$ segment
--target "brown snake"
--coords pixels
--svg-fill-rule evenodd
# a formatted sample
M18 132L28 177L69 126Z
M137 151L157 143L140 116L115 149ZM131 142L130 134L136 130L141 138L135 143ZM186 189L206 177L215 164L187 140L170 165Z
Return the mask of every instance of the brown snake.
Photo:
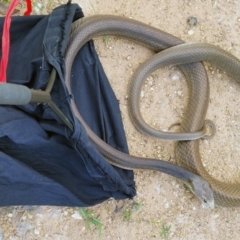
M138 84L138 88L141 88L141 83L147 75L161 66L174 65L178 65L186 77L189 89L189 99L181 125L181 131L187 134L191 140L191 132L199 132L203 127L209 99L209 88L208 81L205 70L202 63L190 63L207 60L225 70L237 80L240 80L239 60L219 48L211 46L207 44L196 45L192 44L182 44L183 41L158 29L149 26L137 21L121 17L100 15L80 19L72 24L71 32L68 45L65 56L66 58L66 84L69 92L71 93L71 67L77 53L85 43L96 36L105 35L118 35L128 37L137 41L145 44L156 52L160 52L143 64L136 73L134 78L130 87L130 109L132 116L136 116L133 111L138 111L138 100L139 90L134 84ZM191 172L176 165L160 160L134 157L116 150L101 140L88 126L78 111L74 101L70 102L75 115L85 128L90 139L111 164L127 169L134 169L139 168L157 170L171 175L179 179L189 186L190 190L201 200L204 206L212 208L215 204L225 206L240 206L240 187L236 184L224 183L212 178L206 171L202 164L199 152L199 140L193 141L180 141L177 146L176 153L177 158L181 165L192 171ZM204 178L202 178L192 173L193 171ZM168 139L178 140L173 136ZM210 183L211 189L208 184L204 179ZM201 58L195 58L200 54ZM213 191L212 195L211 187Z

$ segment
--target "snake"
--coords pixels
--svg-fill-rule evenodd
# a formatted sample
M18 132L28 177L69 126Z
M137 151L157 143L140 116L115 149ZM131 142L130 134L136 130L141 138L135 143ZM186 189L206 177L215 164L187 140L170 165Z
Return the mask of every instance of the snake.
M240 83L240 60L218 47L211 44L203 43L186 43L184 44L169 48L158 54L155 55L150 59L143 63L139 69L134 73L133 80L130 85L130 90L129 106L131 114L130 115L133 122L146 128L144 132L150 135L153 131L144 121L141 116L139 103L141 86L142 86L147 76L159 68L169 64L169 61L173 65L202 61L203 60L212 64L225 71L231 77ZM180 141L177 146L176 151L176 157L180 165L184 166L188 169L201 175L206 180L209 182L213 190L215 203L217 205L228 207L235 207L240 206L240 185L236 183L225 183L213 178L206 170L202 163L199 151L199 140L194 141ZM197 119L191 119L191 115L194 118L196 114L188 108L182 120L181 131L190 131L195 129L194 124L198 124ZM194 97L190 96L189 103ZM188 123L189 121L193 121L193 125ZM193 101L193 107L197 107ZM204 89L199 89L199 93ZM203 99L206 96L202 95ZM150 129L148 133L148 128Z
M144 63L140 67L135 73L132 80L129 85L129 112L134 123L138 121L141 116L139 108L139 96L142 84L145 78L152 72L160 67L172 65L177 65L186 77L189 91L189 98L181 124L181 134L162 132L158 133L163 139L172 140L180 140L176 148L176 157L181 166L158 159L144 158L133 156L115 149L106 143L94 133L85 121L78 110L74 100L71 100L71 107L76 117L86 130L89 138L100 152L110 164L126 169L143 169L156 170L170 175L182 181L201 202L203 207L212 208L216 205L228 207L233 207L240 206L240 189L238 184L225 183L211 177L207 172L203 166L199 150L200 135L204 133L205 118L208 106L209 98L209 84L206 72L202 61L207 61L226 71L227 73L238 81L240 81L240 61L230 54L218 47L206 43L196 44L191 44L185 43L180 39L159 29L138 21L120 16L106 15L96 15L94 16L84 17L72 23L68 44L65 54L66 68L66 86L70 94L72 94L71 83L72 69L72 65L78 51L90 40L98 36L109 35L115 35L129 38L142 44L153 50L156 54ZM142 122L144 126L143 118Z

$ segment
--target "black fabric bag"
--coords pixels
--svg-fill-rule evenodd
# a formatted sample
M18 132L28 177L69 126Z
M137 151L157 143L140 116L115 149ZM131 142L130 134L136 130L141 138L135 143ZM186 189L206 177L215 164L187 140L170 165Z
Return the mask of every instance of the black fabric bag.
M121 119L118 102L110 86L94 48L92 40L86 44L77 55L72 70L73 76L72 80L73 96L69 95L65 85L65 62L64 55L72 22L84 16L78 4L66 4L57 8L48 16L13 17L10 32L11 42L9 63L7 73L7 83L22 84L34 89L45 89L53 66L57 71L57 78L51 94L53 102L58 106L74 125L74 133L67 127L47 105L41 104L30 104L22 106L0 106L0 206L19 205L45 205L68 206L90 206L101 202L111 197L117 199L132 198L135 194L135 185L132 171L124 170L110 165L90 142L84 128L79 122L72 111L70 105L71 98L74 98L79 110L91 128L107 143L124 152L128 152L128 150ZM0 25L2 30L4 18L0 18Z

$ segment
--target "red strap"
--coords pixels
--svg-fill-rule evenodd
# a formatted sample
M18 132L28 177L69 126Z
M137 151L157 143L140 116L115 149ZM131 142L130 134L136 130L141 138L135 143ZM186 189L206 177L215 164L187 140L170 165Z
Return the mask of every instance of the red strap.
M2 58L0 64L0 82L6 82L6 73L9 56L10 40L10 34L11 16L12 14L17 5L19 4L20 0L13 0L10 5L5 17L4 22L2 37ZM24 14L24 15L28 15L30 14L32 10L31 5L31 0L27 0L27 10Z
M24 14L24 16L29 16L31 14L32 10L32 5L31 0L26 0L27 6L27 10Z

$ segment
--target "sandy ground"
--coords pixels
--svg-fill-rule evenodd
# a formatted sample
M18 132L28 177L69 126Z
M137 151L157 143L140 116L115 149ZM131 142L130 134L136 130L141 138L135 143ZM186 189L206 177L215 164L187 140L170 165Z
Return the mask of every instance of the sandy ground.
M112 199L88 209L94 212L94 216L102 223L102 232L100 237L96 226L89 231L85 222L79 213L78 209L62 207L9 207L0 209L0 240L41 239L73 240L84 239L186 239L219 239L239 239L240 233L240 223L239 208L223 208L217 207L212 210L203 209L200 203L180 182L169 176L158 172L137 170L135 174L138 195L132 200L116 201ZM221 47L240 58L240 47L239 43L240 29L240 2L231 0L150 0L146 1L140 0L123 1L115 0L81 0L72 2L79 3L86 16L97 14L111 14L123 16L138 20L168 32L188 42L205 42L214 44ZM204 163L211 174L218 179L236 183L240 176L240 165L238 161L240 137L238 135L240 124L239 96L240 86L223 72L206 64L210 80L211 96L207 117L215 122L217 129L217 133L214 139L201 141L201 153ZM101 36L95 40L95 45L112 86L119 100L129 146L131 154L163 159L167 161L176 162L174 151L175 143L157 140L141 134L135 130L127 114L127 85L131 76L140 63L153 55L151 51L128 40L115 37L107 36L107 42ZM142 94L141 111L146 121L155 128L167 129L170 124L180 120L187 102L187 85L181 73L175 68L166 68L156 72L147 79ZM191 16L196 17L198 22L196 26L190 26L186 20ZM52 6L60 4L56 2Z

